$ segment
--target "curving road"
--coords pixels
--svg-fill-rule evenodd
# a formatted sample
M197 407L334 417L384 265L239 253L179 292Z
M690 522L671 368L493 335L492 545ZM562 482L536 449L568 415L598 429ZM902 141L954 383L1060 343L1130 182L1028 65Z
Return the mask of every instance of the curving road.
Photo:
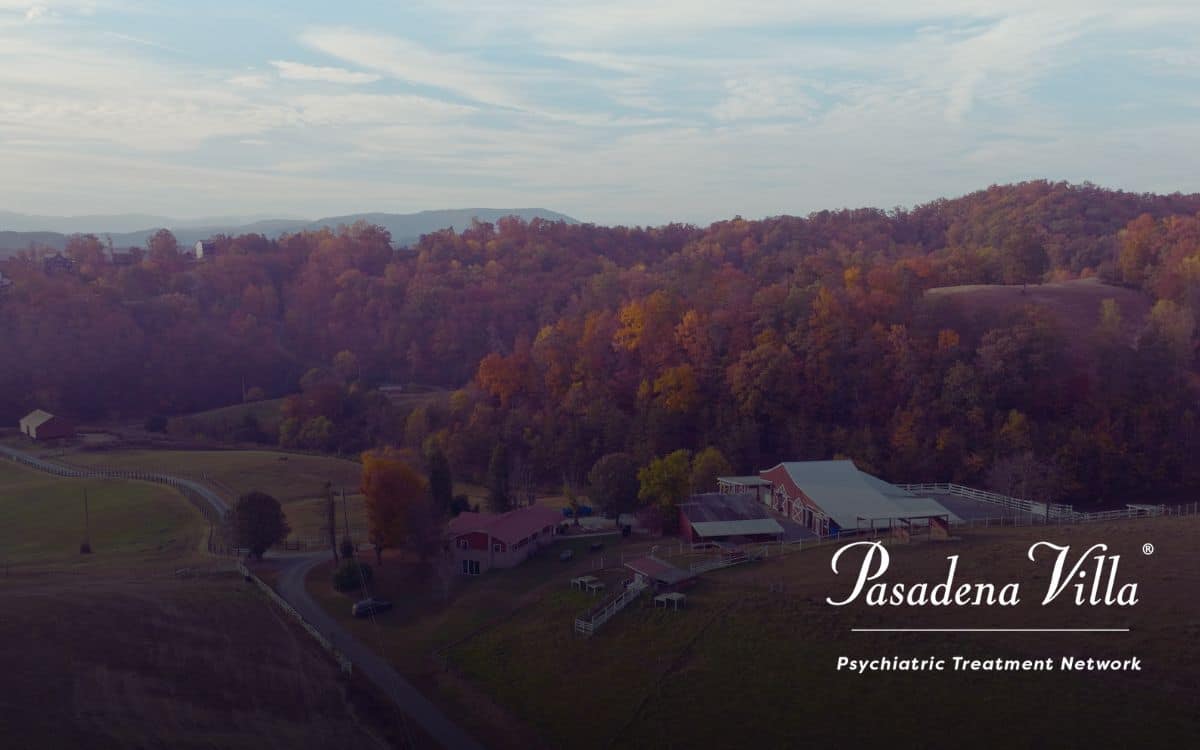
M442 746L456 750L482 750L482 746L465 733L402 676L381 656L359 641L311 598L305 584L308 573L317 565L329 559L327 552L318 554L274 559L284 561L277 584L279 594L311 624L333 641L337 649L350 658L356 670L360 670L395 702L406 715L418 724Z

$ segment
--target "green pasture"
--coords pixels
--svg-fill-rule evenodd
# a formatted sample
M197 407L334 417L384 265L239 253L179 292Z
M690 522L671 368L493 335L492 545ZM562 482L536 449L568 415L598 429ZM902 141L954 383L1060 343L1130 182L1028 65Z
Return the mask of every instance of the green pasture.
M7 461L0 461L0 564L10 566L37 565L100 565L111 561L125 565L145 561L181 560L197 554L208 525L200 514L182 495L166 487L142 482L60 479L29 470ZM86 492L93 555L83 556L78 553L85 534L84 502Z

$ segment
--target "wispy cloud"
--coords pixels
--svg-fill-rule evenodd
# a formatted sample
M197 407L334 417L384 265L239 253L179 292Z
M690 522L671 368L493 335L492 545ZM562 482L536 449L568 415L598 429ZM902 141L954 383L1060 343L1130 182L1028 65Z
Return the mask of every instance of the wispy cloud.
M300 39L311 48L350 63L411 83L443 90L473 101L502 107L519 108L523 100L509 83L487 66L465 55L434 51L418 43L401 37L351 29L308 30Z
M282 79L356 85L372 83L380 80L381 76L377 74L348 70L344 68L310 65L294 61L275 60L270 63L278 72Z
M447 0L378 6L369 14L352 5L294 7L285 23L253 4L214 0L203 12L129 0L0 0L0 173L40 176L0 185L0 207L56 196L83 204L98 195L168 212L240 210L247 204L311 215L354 209L365 194L400 209L476 203L544 203L596 220L709 220L738 212L750 216L845 205L910 203L995 182L1034 177L1090 179L1138 189L1200 190L1200 126L1194 90L1200 7L1194 0L930 0L918 4L882 0L664 0L650 4L639 0ZM238 16L225 37L206 22L224 11Z

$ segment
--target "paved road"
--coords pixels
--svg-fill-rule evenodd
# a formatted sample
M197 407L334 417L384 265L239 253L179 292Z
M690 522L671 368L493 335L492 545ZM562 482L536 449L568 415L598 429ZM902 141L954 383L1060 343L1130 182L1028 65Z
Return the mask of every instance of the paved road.
M280 595L310 623L333 641L336 647L352 660L356 670L360 670L393 700L407 716L418 724L442 746L456 750L482 750L482 746L466 734L406 680L381 656L359 641L311 598L305 585L306 576L317 565L329 559L325 552L316 555L275 558L285 561L277 584Z
M210 488L193 480L161 473L132 470L93 469L66 465L34 456L20 450L0 445L0 454L20 463L40 471L61 477L86 478L130 479L149 481L189 490L198 496L223 518L229 509L226 502Z

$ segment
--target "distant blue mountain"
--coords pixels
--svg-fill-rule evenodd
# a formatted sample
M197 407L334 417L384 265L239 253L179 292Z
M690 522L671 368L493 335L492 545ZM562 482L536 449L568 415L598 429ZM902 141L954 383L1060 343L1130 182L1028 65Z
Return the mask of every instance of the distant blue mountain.
M146 238L162 227L170 228L182 245L190 245L218 234L235 235L255 233L273 237L286 233L352 224L360 220L382 226L389 231L396 246L413 245L422 235L448 228L461 231L470 225L473 219L493 223L502 217L515 215L527 221L537 218L574 224L580 223L571 216L540 208L494 209L489 207L424 211L410 214L366 213L329 217L313 221L298 219L258 219L241 223L222 223L200 224L200 220L179 220L141 215L66 217L33 216L0 211L0 258L24 249L32 245L62 250L68 235L74 233L91 233L111 236L115 247L144 246ZM141 220L149 220L144 229L120 232L113 229Z

